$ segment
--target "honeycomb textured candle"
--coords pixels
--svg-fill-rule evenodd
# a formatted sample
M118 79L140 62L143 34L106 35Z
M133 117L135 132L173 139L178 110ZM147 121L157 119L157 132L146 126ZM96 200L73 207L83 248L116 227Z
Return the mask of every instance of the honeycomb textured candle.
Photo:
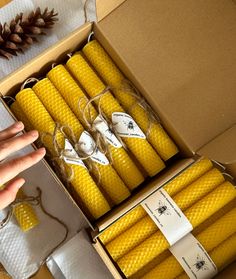
M183 189L188 185L200 177L205 173L210 170L213 166L210 160L203 158L189 167L180 174L165 186L165 190L167 191L169 195L174 195ZM103 232L100 236L100 240L105 244L109 243L109 242L128 229L138 221L146 215L146 211L141 207L143 206L139 206L127 214Z
M15 206L14 207L14 215L22 231L26 232L32 229L38 225L39 223L39 221L35 212L35 211L30 204L26 202L21 202L23 203L18 204ZM17 195L17 198L21 199L25 197L23 190L20 189Z
M87 208L91 214L94 218L98 218L111 209L108 203L85 168L81 166L71 165L72 170L73 168L74 176L72 180L71 179L71 184L84 203ZM38 130L40 134L44 133L48 133L53 134L55 128L55 124L53 120L41 102L35 94L32 89L25 89L17 94L16 99L24 113L32 124L34 128ZM56 156L51 138L45 138L44 143L45 146L52 155ZM64 147L64 138L62 134L58 133L57 135L57 139L60 145Z
M148 215L143 218L129 229L120 235L112 241L106 245L106 249L115 261L116 261L123 256L158 230L157 226ZM173 197L173 199L182 211L184 211L198 201L224 181L224 177L218 169L212 169Z
M142 166L150 176L153 176L162 170L165 166L163 162L155 151L146 139L135 138L123 137L123 140L129 149L131 151ZM94 73L85 61L80 54L75 54L67 63L67 65L72 72L74 68L78 70L71 73L82 83L82 79L79 79L80 75L75 75L80 67L81 69L81 73L83 73L84 81L86 81L86 84L89 82L95 86L89 90L87 86L87 92L92 98L102 92L98 90L100 89L99 84L99 80L96 81ZM111 121L113 112L124 112L123 108L119 104L109 91L100 99L99 105L106 116ZM85 86L85 82L83 82L84 87Z
M87 98L83 92L75 81L68 72L63 65L58 65L51 70L47 75L50 80L54 85L66 101L69 106L74 113L84 126L86 127L86 123L85 123L81 112L78 108L79 99L82 111L87 103ZM133 161L129 156L123 147L119 148L109 145L109 149L112 157L112 161L113 166L126 185L132 190L143 182L144 178L140 171ZM90 105L91 120L94 121L98 114L92 105ZM129 174L132 173L132 176Z
M147 132L149 125L149 117L146 110L141 107L137 105L133 106L137 101L136 98L127 93L124 89L122 91L122 85L124 81L124 77L113 62L106 52L96 40L93 40L86 45L83 49L84 54L100 75L106 83L114 88L113 91L116 97L124 108L128 111L132 106L131 114L140 127L144 132ZM167 134L160 124L155 121L152 123L148 137L148 139L160 156L165 160L167 160L176 154L178 151L177 147ZM136 94L134 91L132 93Z
M117 261L118 264L124 274L129 277L135 273L156 257L169 247L169 244L161 232L157 231L151 236L124 256ZM233 186L230 182L225 182L212 191L201 200L185 211L185 215L188 219L194 228L199 225L225 205L236 197L236 191Z
M235 223L236 215L236 207L223 216L218 220L212 224L206 229L196 236L197 240L201 243L207 252L211 251L219 245L226 240L236 232L236 221ZM163 279L170 279L175 278L183 272L183 268L182 267L177 260L172 254L166 259L154 268L143 277L143 279L150 279L154 278ZM229 250L235 250L233 245ZM218 267L217 263L215 263L217 266Z
M217 267L217 268L219 272L223 270L228 265L232 263L236 260L236 249L232 249L232 247L236 247L236 233L235 233L223 242L221 243L209 253L209 255ZM179 276L175 278L177 279L187 279L189 278L186 273L183 273ZM167 278L165 277L165 279L169 279Z
M54 120L62 125L69 126L71 130L72 130L77 142L79 141L81 135L84 131L83 127L64 100L52 83L46 78L39 81L33 86L33 90L51 115ZM100 181L101 186L111 199L114 204L118 204L130 195L130 192L116 172L110 164L106 165L103 165L99 163L94 163L97 169L93 169L92 172ZM68 136L73 141L72 135L68 132Z
M24 129L27 131L33 130L34 129L32 125L27 118L25 114L24 114L17 101L15 101L10 107L13 113L16 117L18 120L22 121L24 125Z

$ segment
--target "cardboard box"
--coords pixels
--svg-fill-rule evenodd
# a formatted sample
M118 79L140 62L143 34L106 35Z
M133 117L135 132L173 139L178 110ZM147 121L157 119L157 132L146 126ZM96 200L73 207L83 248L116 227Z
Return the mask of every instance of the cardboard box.
M92 29L95 33L95 36L104 47L125 74L143 94L161 118L163 125L179 146L183 156L190 157L194 154L205 155L222 163L232 175L236 177L236 151L235 144L236 136L235 113L236 97L235 93L236 85L234 75L236 68L236 57L235 40L236 25L235 21L236 11L234 2L229 0L219 1L190 1L184 0L174 1L168 0L162 1L122 0L103 1L97 0L97 6L99 23L95 24L87 23L60 42L47 50L20 69L7 77L0 84L0 90L3 95L15 94L26 79L31 76L40 77L49 70L53 62L63 62L66 58L66 54L74 51L83 45ZM140 196L136 196L134 203L126 204L126 209L118 208L114 216L126 211L133 207ZM102 229L114 221L111 214L107 219L97 224ZM183 162L178 170L183 170L187 165L192 163L191 159L187 163ZM145 190L150 193L154 188ZM109 259L104 260L109 266Z
M97 33L98 31L98 38L103 44L103 39L99 37L99 24L86 23L86 24L61 41L56 44L45 51L40 55L26 64L21 68L2 80L0 84L0 91L2 95L9 95L13 96L20 91L20 87L27 78L31 77L35 77L37 78L45 76L47 72L51 69L53 62L62 63L68 60L67 54L79 49L86 43L88 36L93 29ZM128 198L128 199L100 218L98 221L94 222L89 218L86 209L80 208L92 229L97 229L100 231L113 222L122 214L134 207L138 202L140 198L147 195L165 182L177 173L181 171L194 161L191 159L186 159L180 160L179 164L174 165L173 168L167 168L161 173L164 175L159 175L160 180L156 186L152 184L142 188L140 192L136 191L137 193ZM190 149L180 147L181 158L191 157L192 153ZM104 14L110 11L108 6L106 10L97 10L102 18ZM61 187L65 190L66 194L70 196L71 200L77 205L71 195L61 183ZM121 1L113 1L114 6L112 4L110 8L120 5ZM103 3L98 2L98 8Z

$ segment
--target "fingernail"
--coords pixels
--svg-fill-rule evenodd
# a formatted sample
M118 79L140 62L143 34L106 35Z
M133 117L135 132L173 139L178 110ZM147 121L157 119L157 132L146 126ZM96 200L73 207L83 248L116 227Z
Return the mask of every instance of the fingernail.
M44 147L39 149L38 148L38 152L41 154L45 154L46 153L46 149Z
M21 182L18 186L19 190L25 183L25 179L21 178L22 181Z
M34 130L32 131L30 131L29 134L33 137L38 137L38 131Z
M24 124L20 121L18 123L17 121L14 125L15 128L20 129L24 128Z

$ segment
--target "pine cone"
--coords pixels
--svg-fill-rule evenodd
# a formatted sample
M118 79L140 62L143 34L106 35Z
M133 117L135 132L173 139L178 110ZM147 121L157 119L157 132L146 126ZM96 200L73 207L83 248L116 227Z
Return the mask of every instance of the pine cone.
M47 35L43 30L51 28L58 19L56 16L59 14L55 13L53 8L50 12L47 7L42 13L39 7L34 11L33 11L26 17L22 12L18 15L11 21L9 26L6 22L3 26L0 22L0 57L10 59L13 55L17 56L17 53L22 52L32 44L38 41L37 38L38 35Z

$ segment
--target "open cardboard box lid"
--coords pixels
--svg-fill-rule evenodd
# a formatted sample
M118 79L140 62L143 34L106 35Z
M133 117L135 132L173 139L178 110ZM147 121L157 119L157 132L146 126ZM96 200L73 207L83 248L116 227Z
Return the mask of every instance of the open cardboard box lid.
M212 0L197 1L181 0L177 1L167 0L163 1L151 0L147 1L139 0L111 1L111 5L118 6L111 14L103 18L108 10L104 10L100 5L106 1L97 0L98 16L102 19L98 24L98 34L106 40L104 47L110 51L129 79L135 80L135 84L140 91L144 92L147 99L168 126L169 131L180 139L179 145L185 145L194 153L198 153L232 166L236 164L236 105L236 81L235 77L236 69L236 4L231 0Z

